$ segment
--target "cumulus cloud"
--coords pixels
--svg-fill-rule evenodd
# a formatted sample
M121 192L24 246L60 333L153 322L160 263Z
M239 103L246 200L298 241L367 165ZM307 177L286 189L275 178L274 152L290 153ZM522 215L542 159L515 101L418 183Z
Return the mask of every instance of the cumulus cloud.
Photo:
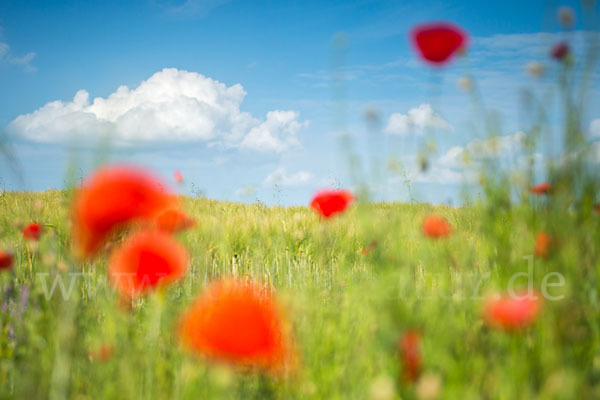
M384 130L387 134L394 135L406 135L411 133L422 134L431 129L437 129L449 131L453 130L452 126L445 120L442 117L439 113L435 112L429 104L421 104L420 106L410 109L407 114L394 113L389 117L388 122Z
M524 169L531 158L523 152L524 132L519 131L511 135L497 136L486 139L474 139L463 146L454 146L448 149L445 154L433 161L430 170L425 174L413 171L411 178L416 182L447 184L456 184L461 182L476 183L478 178L478 174L481 169L481 161L495 159L502 163L514 165L518 169ZM543 161L543 156L538 153L532 154L534 163L538 164Z
M264 186L276 185L281 186L296 187L304 185L308 183L312 178L312 174L306 171L300 171L296 173L288 173L284 167L279 167L274 171L267 176L263 182Z
M464 166L468 160L475 162L493 158L509 157L521 151L523 141L525 138L525 132L519 131L513 134L504 136L497 136L486 139L475 139L471 141L465 146L453 146L441 157L436 161L442 166L452 168L459 168Z
M307 121L301 123L298 121L299 117L299 113L294 111L271 111L267 113L267 119L259 125L251 129L241 143L241 146L257 150L268 150L283 151L290 147L298 146L299 142L297 139L297 135L301 128L308 125Z
M58 142L74 139L84 141L107 135L117 144L164 141L177 142L201 141L213 145L221 145L227 147L243 147L261 151L281 152L299 144L297 133L309 122L299 122L299 113L292 111L269 111L264 119L259 119L239 109L246 93L240 84L229 86L197 73L169 68L156 73L133 89L123 85L106 98L98 97L90 101L89 93L83 89L77 92L72 101L53 101L30 113L19 116L9 124L8 130L35 142Z
M396 171L389 181L392 183L404 182L406 180L416 183L421 183L447 185L454 185L459 184L464 181L464 176L462 172L439 164L439 160L435 160L426 171L422 171L417 165L417 157L413 155L403 157L402 161L395 167Z

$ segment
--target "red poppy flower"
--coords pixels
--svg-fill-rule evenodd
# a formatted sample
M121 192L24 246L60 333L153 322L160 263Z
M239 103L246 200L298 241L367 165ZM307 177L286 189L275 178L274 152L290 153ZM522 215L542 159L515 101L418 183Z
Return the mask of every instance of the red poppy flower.
M151 221L161 212L167 208L171 207L175 200L164 188L158 179L144 170L128 166L108 166L100 169L90 177L76 195L72 210L73 218L73 235L76 246L82 255L93 255L104 243L115 230L133 221L146 220Z
M13 264L14 258L13 254L9 252L5 252L1 250L0 251L0 270L3 270L11 268Z
M451 234L453 229L449 223L444 217L437 215L432 215L426 216L423 222L422 229L423 233L427 236L433 238L439 238L447 236Z
M422 358L420 348L421 338L418 332L414 331L406 331L400 338L398 344L399 355L403 368L403 378L407 381L412 382L416 381L420 374L422 369Z
M175 170L173 176L174 174L174 180L178 183L183 183L184 179L182 174L181 171L177 170Z
M539 195L548 194L550 193L552 189L552 185L550 183L546 182L542 182L529 188L529 191L534 194Z
M22 230L22 234L25 239L30 240L39 240L41 236L42 230L42 228L40 224L36 222L34 222L26 225Z
M184 274L188 259L188 255L185 249L168 234L158 231L141 231L134 234L129 238L112 254L109 264L109 277L118 290L125 296L135 296L156 288L163 287L181 278Z
M559 61L563 60L570 52L570 48L568 44L565 42L557 42L552 48L550 54L551 52L551 57Z
M195 226L195 221L184 213L178 209L169 209L163 212L157 216L156 220L156 224L159 229L171 233L177 232L191 228Z
M316 193L309 206L324 217L328 218L336 214L344 212L348 206L352 203L355 197L351 192L344 190L331 190L325 189Z
M280 370L290 359L289 343L278 306L269 291L255 284L233 280L223 280L211 284L185 314L182 320L180 333L183 344L189 348L207 357L226 361L240 366L260 368L275 371Z
M596 214L600 214L600 204L594 204L593 209Z
M413 45L424 60L429 63L440 66L445 64L450 61L455 54L466 46L468 39L468 35L459 27L447 22L439 22L437 23L430 23L417 26L411 31L411 37Z
M518 330L532 324L538 316L541 309L541 301L539 296L535 292L533 295L519 294L518 296L512 297L507 295L494 297L486 302L484 308L484 316L486 320L490 325L504 330L511 331Z
M546 233L541 231L536 234L535 241L535 254L542 258L546 258L551 250L552 238Z

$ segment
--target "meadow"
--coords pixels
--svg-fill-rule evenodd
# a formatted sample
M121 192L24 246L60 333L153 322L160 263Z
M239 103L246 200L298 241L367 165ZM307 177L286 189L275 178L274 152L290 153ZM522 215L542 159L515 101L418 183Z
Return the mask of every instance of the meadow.
M347 213L325 222L307 207L279 208L185 198L184 208L199 224L178 237L190 253L189 271L182 281L165 291L124 303L106 280L106 258L75 264L70 254L69 191L50 191L42 193L2 193L2 245L14 248L15 264L12 273L2 273L2 327L0 375L2 398L175 398L325 398L329 399L396 398L540 398L597 398L600 394L600 334L598 294L598 218L588 206L587 216L566 211L547 221L548 209L529 204L498 208L479 203L458 208L436 207L425 204L356 204ZM183 350L174 331L179 316L205 284L218 276L248 277L276 289L290 324L298 356L294 370L285 377L272 377L261 371L239 371L225 364L208 362ZM533 256L531 275L519 277L512 283L521 288L531 284L539 294L545 275L556 271L564 277L564 285L547 286L550 297L534 325L512 333L490 327L481 316L485 297L492 292L505 292L514 273L529 273L526 256ZM404 379L397 346L400 335L409 329L420 333L423 371L416 384ZM561 249L545 260L534 256L534 228L551 223L561 234ZM426 238L421 230L422 219L432 211L444 216L455 228L454 234L441 240ZM44 232L39 242L25 242L18 227L33 218L43 222ZM64 283L65 296L58 283L52 296L48 294L57 278Z
M600 180L593 159L593 145L584 126L586 80L598 53L593 51L580 69L567 43L560 42L548 50L558 81L550 95L530 96L531 124L518 136L522 150L508 168L495 157L504 150L494 145L499 133L493 113L482 109L474 77L463 76L462 85L482 113L480 138L490 140L464 158L477 173L478 196L454 207L412 202L369 202L368 182L353 182L354 194L343 190L320 192L303 207L268 207L261 203L241 204L166 193L162 183L132 167L105 166L67 189L34 193L1 191L0 196L0 398L35 399L473 399L600 399L600 199ZM412 34L423 59L440 69L452 56L464 54L465 33L453 25L436 24L417 27ZM427 133L417 167L425 171L433 151L427 142L435 136ZM558 138L562 141L559 154L547 154L540 167L539 148ZM560 125L548 115L557 103L562 107ZM534 80L542 76L542 64L527 67ZM345 143L350 169L357 167L350 143ZM123 283L114 278L127 272L140 281ZM559 135L550 135L552 124L560 126ZM544 101L553 96L554 103L545 109Z

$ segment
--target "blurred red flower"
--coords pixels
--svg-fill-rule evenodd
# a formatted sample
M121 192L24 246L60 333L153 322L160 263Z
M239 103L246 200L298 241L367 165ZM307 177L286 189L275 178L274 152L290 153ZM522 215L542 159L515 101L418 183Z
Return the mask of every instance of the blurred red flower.
M441 66L450 61L453 55L465 48L468 40L468 35L459 27L450 23L444 22L437 22L419 25L412 29L411 34L412 43L417 50L420 56L427 62L432 64Z
M422 230L425 235L432 238L439 238L447 236L451 234L453 229L449 223L444 217L437 215L427 215L423 221Z
M410 330L404 333L399 339L398 344L399 355L403 368L403 377L406 381L415 382L421 373L422 367L422 358L420 348L421 338L418 332Z
M159 229L166 232L173 233L189 229L195 226L195 220L189 217L184 213L178 209L174 208L173 209L169 209L159 214L156 219L156 224Z
M369 245L361 250L361 254L365 255L365 256L375 249L378 243L378 241L376 240L372 240Z
M91 349L88 353L88 357L90 361L97 362L97 361L102 362L107 362L111 359L114 354L114 347L109 344L104 344L97 348Z
M39 240L41 236L42 230L42 228L40 224L36 222L34 222L27 224L22 230L22 234L25 239L30 240Z
M157 178L144 170L129 166L108 166L100 169L91 175L76 194L72 209L73 227L73 237L78 250L83 256L90 256L97 252L114 230L134 221L143 220L153 220L159 213L168 208L175 202L175 198L168 193Z
M317 192L310 203L310 207L324 217L328 218L336 214L344 212L353 201L355 198L353 194L346 190L332 190L327 189Z
M241 366L277 371L284 367L290 359L289 340L284 329L284 324L278 307L274 298L268 290L253 283L239 281L231 279L212 283L184 315L180 327L181 340L185 346L207 357L226 361Z
M175 170L173 174L174 176L174 180L178 183L183 183L184 179L182 174L180 170Z
M570 48L568 44L565 42L557 42L551 49L551 57L559 61L563 60L570 52Z
M535 241L535 254L542 258L546 258L551 250L552 239L550 235L543 231L541 231L536 234Z
M187 251L167 233L149 230L135 233L122 244L112 255L109 262L109 279L123 295L133 297L153 289L165 286L181 278L184 274L187 265L188 257Z
M508 295L502 296L497 295L486 302L484 306L484 316L486 320L490 325L503 330L512 331L521 329L532 324L538 316L541 309L542 303L538 294L534 292L532 295L521 293L513 297Z
M552 190L552 186L550 183L546 182L542 182L529 188L529 191L534 194L538 195L549 194Z
M14 258L13 254L11 252L7 252L0 250L0 270L3 270L11 268L13 264Z

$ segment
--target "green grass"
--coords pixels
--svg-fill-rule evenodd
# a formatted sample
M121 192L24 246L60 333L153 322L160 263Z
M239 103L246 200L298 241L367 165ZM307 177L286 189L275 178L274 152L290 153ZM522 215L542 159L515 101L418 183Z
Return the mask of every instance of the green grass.
M600 399L600 344L599 263L600 215L593 214L590 203L574 211L557 201L527 201L506 206L494 200L458 208L436 207L425 204L355 204L348 213L324 222L306 207L281 208L220 202L203 199L184 199L184 209L198 221L196 228L177 236L191 254L187 277L161 295L146 296L127 308L106 282L106 256L84 264L75 263L70 254L68 191L50 191L42 193L1 193L0 198L0 248L15 251L15 269L0 275L2 310L0 314L0 398L55 399L185 399L282 398L351 399L385 398L386 387L393 386L393 398L414 399L433 381L440 381L439 399ZM212 278L231 275L251 278L274 287L290 322L299 355L299 369L287 379L237 372L222 365L214 365L189 354L179 346L174 327L183 310ZM546 261L534 257L532 284L539 291L545 275L556 271L564 277L564 286L548 288L550 295L565 297L556 301L546 300L539 320L523 332L508 333L489 328L480 317L483 299L489 292L506 292L511 275L528 270L524 256L533 255L534 235L541 228L560 238L555 252ZM415 385L402 381L396 344L400 334L410 328L421 332L425 379ZM433 211L446 217L457 231L444 241L425 238L420 231L422 218ZM47 301L39 273L45 273L48 289L58 275L68 287L73 272L83 273L74 282L73 293L65 302L59 290ZM23 241L19 227L35 219L47 227L38 246ZM90 352L105 344L114 347L114 353L107 362L88 357ZM368 255L360 254L374 239L379 243ZM519 277L519 287L527 284L526 278Z

